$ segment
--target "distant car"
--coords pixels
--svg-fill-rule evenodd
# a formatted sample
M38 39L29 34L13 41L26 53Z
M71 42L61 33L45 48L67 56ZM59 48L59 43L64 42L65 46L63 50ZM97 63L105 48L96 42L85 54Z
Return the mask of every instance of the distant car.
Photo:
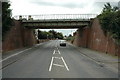
M66 44L65 40L61 40L60 42L60 46L66 46Z

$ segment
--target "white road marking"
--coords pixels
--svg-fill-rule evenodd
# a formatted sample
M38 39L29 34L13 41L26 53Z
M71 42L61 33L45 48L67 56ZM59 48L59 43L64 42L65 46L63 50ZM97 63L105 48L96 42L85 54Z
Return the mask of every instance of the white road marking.
M62 59L59 57L55 57L53 58Z
M56 64L52 64L55 66L64 67L64 65Z
M52 57L51 63L49 67L49 71L51 71L53 62L54 57Z
M4 59L0 61L1 62L2 62L10 58L19 54L28 50L32 49L33 48L29 48L27 49L26 49L17 53L7 57Z
M56 53L61 54L59 50L56 51L55 49L53 52L53 54L58 54Z
M62 56L61 58L67 70L69 71L69 69L64 59L63 58Z
M53 54L55 54L56 51L54 50Z
M59 50L58 49L58 53L61 54Z
M67 71L69 71L69 69L64 59L62 58L64 57L52 57L51 62L49 67L49 71L53 70L52 69L53 64L55 66L62 67L66 67ZM56 64L52 63L54 62L54 58L59 59L61 59L64 64L65 65ZM53 52L53 55L58 53L58 54L61 54L59 50L56 51L55 49ZM57 52L57 53L56 53L56 52Z

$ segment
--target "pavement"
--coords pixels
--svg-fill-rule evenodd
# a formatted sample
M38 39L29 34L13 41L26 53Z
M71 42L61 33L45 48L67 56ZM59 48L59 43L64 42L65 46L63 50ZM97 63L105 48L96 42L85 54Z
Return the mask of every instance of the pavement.
M78 49L81 53L82 54L87 57L90 58L90 59L95 61L98 62L105 64L106 64L115 68L118 69L118 65L120 62L120 58L118 56L110 55L112 54L107 54L103 52L98 51L87 48L79 47L77 47L73 45L70 46L73 46Z
M59 46L60 42L60 40L50 40L50 41L42 43L42 44L35 45L35 46L23 49L14 51L9 53L3 54L3 60L1 61L3 64L2 73L2 77L5 78L118 78L118 57L114 56L111 56L107 54L99 53L99 52L84 48L78 47L75 46L69 43L68 42L66 47L63 47Z

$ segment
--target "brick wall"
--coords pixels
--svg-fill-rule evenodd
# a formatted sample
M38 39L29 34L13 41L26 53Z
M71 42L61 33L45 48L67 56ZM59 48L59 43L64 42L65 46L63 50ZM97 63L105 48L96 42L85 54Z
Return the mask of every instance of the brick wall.
M120 55L120 46L119 46L114 43L114 41L109 35L105 36L103 30L102 31L101 26L98 19L94 19L92 25L90 27L86 27L81 29L78 29L76 35L75 34L75 39L73 43L74 45L78 46L87 47L91 49L103 52L112 54L113 55Z
M73 44L77 46L87 47L88 35L89 30L88 27L84 27L86 28L81 28L77 30Z
M11 30L7 32L6 36L2 44L2 48L3 52L4 52L16 49L25 47L26 46L31 46L35 44L36 40L33 34L33 30L27 29L23 27L20 21L15 21L14 19L14 26L12 26Z

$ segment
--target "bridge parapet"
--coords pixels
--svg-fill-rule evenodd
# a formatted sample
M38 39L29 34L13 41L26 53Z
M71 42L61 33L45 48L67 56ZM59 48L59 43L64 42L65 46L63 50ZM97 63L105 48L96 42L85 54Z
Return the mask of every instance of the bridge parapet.
M65 19L63 20L68 19L84 19L82 20L87 19L95 18L97 15L98 14L42 14L40 15L26 15L14 16L14 19L19 20L58 20L56 19L60 20L58 19Z

